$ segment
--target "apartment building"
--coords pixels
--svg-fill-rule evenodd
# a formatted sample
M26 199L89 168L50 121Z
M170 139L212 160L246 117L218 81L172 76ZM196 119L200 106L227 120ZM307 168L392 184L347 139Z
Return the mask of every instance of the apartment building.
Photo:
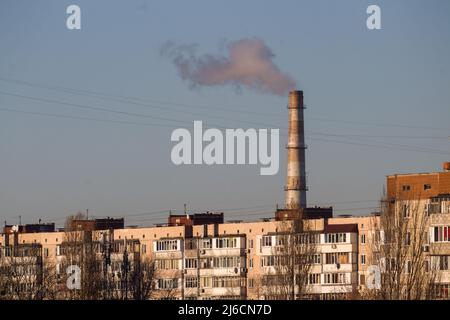
M190 215L170 215L167 225L142 228L125 228L122 221L83 222L78 224L83 240L89 239L103 272L113 275L111 279L115 289L122 293L131 284L124 275L124 265L131 275L133 267L138 268L147 263L153 266L151 299L280 299L349 299L357 297L368 287L369 267L375 264L381 252L373 245L381 239L386 242L381 218L379 214L364 216L333 216L331 208L277 209L273 217L255 221L243 221L225 222L223 213L206 213ZM391 175L387 177L387 191L386 202L407 221L413 221L413 217L425 216L426 226L419 232L424 234L425 241L421 251L425 253L430 266L438 270L436 298L449 299L450 273L450 165L446 164L442 172ZM38 282L46 263L54 263L58 274L65 275L70 240L67 231L55 231L51 227L6 226L0 240L1 272L6 274L7 261L17 261L31 255L37 258L26 261L34 267L28 268ZM301 230L296 229L295 225L300 217L304 224ZM405 235L405 246L409 240L408 231ZM132 293L127 291L125 297L133 298ZM306 272L302 269L301 265L307 265Z
M429 265L438 270L437 279L436 295L441 298L449 299L450 279L450 168L450 162L443 163L443 171L439 172L407 174L398 174L387 176L387 199L406 220L417 221L417 217L423 217L425 228L418 228L424 232L426 240L423 244L422 249L429 257ZM411 237L414 237L414 231L411 231ZM407 238L411 238L408 233Z
M285 233L290 229L291 220L264 219L266 221L205 224L141 228L130 228L103 230L91 230L80 238L85 242L87 233L98 261L112 277L116 289L120 289L121 278L119 274L125 257L131 266L134 260L154 262L155 272L153 281L154 291L153 298L160 299L276 299L281 290L292 292L295 298L318 298L325 299L350 297L356 289L358 273L358 229L356 224L330 224L331 219L320 218L307 220L312 234ZM19 256L9 251L33 245L39 246L40 262L41 267L47 263L54 263L58 274L63 273L68 264L71 241L67 232L45 232L25 233L13 232L8 228L0 241L2 259ZM283 259L287 259L295 252L287 252L286 243L290 241L289 237L303 238L305 242L314 246L308 257L311 268L305 287L287 282L280 285L275 279L280 278L280 274L289 272L283 271ZM210 214L214 220L218 217L214 214Z

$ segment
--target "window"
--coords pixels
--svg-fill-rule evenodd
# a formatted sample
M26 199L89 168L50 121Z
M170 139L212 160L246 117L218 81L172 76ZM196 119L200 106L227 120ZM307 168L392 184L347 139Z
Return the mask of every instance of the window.
M270 236L263 236L262 239L262 247L268 247L272 246L272 237Z
M411 271L412 265L410 260L406 261L406 272L407 274L411 273Z
M365 244L366 242L366 235L365 234L361 234L361 244Z
M310 264L320 264L321 262L321 255L319 254L314 254L310 256L309 260Z
M281 235L277 236L276 237L276 246L284 246L286 242L286 237Z
M329 234L325 234L325 243L345 243L347 238L347 234L345 233L331 233Z
M402 206L402 214L404 218L408 218L410 217L410 213L409 206L405 204L405 205Z
M236 257L216 257L212 258L212 264L213 268L233 268L240 267L240 257L234 256Z
M440 284L435 286L435 297L439 299L448 299L450 296L450 284L446 283L448 284Z
M44 256L47 257L49 256L49 249L48 248L44 248Z
M253 278L249 278L248 281L248 286L249 288L253 288L254 286L254 279Z
M196 239L186 239L185 244L185 249L188 250L192 250L197 249L197 243Z
M361 264L365 265L366 263L366 257L363 253L361 256Z
M411 188L410 185L403 185L402 188L403 191L410 191Z
M210 249L212 247L211 240L212 239L205 239L203 240L202 240L201 244L201 248L204 249Z
M186 287L187 288L197 288L198 286L198 278L196 277L186 277L185 281Z
M142 248L141 250L144 255L146 252L146 245L144 244L143 243Z
M275 264L275 257L273 256L265 256L261 258L261 266L263 267L270 266L274 266Z
M156 269L167 270L174 270L179 269L179 259L163 259L161 260L156 260Z
M430 190L431 188L431 184L424 184L424 190Z
M320 234L318 233L310 234L312 233L301 233L303 234L299 234L295 235L294 239L294 243L297 244L311 244L320 243Z
M176 279L158 279L158 289L163 290L170 289L174 289L178 288L178 279L174 278Z
M249 268L253 268L253 260L251 257L249 260Z
M405 237L404 244L408 246L411 244L411 233L409 232L407 232Z
M253 247L253 240L248 240L248 245L249 249L252 249Z
M439 270L445 271L449 270L449 264L450 256L438 256L439 262Z
M425 260L424 263L425 268L425 272L427 272L427 274L430 270L430 264L428 260Z
M395 258L391 258L387 260L386 265L386 269L387 271L394 270L397 268L397 263Z
M345 264L349 263L349 253L347 252L340 252L338 253L326 253L326 264Z
M286 265L287 259L290 257L284 256L275 256L271 255L273 256L265 256L261 257L261 266L264 267L277 266L281 266Z
M360 285L363 285L361 286L365 285L365 276L366 275L362 274L360 276Z
M308 277L308 284L312 285L313 284L320 284L320 274L309 274Z
M233 277L213 277L212 280L212 287L215 288L231 288L240 287L241 285L241 278L239 277L235 277L231 276Z
M214 240L216 240L216 248L237 248L237 239L235 238L219 238Z
M241 258L237 256L233 257L214 257L202 258L201 261L201 268L205 269L214 268L239 268L240 266L240 260Z
M449 242L450 240L449 234L450 226L434 226L436 227L432 227L432 238L433 242Z
M185 260L185 268L188 269L196 269L198 266L198 259L193 258L189 258Z
M210 288L211 286L212 278L210 277L205 277L201 278L201 287L206 288Z
M179 241L177 240L160 240L156 242L156 251L172 251L179 250L178 245Z
M324 274L324 283L327 284L346 284L347 282L347 278L345 273L327 273L329 274Z
M335 253L327 253L326 256L326 264L336 264L337 262L337 254Z

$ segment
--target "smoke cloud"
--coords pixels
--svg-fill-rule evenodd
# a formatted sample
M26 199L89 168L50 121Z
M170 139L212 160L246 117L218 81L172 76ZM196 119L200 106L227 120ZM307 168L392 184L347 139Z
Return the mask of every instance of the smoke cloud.
M245 87L258 92L267 93L284 96L296 87L295 81L288 75L280 71L273 61L275 56L272 51L262 40L256 39L242 39L242 40L231 42L226 45L226 55L214 55L210 54L196 55L196 45L177 45L171 42L164 44L161 50L161 55L170 59L176 67L179 74L183 80L188 82L190 87L194 88L198 86L210 86L231 85L238 89Z

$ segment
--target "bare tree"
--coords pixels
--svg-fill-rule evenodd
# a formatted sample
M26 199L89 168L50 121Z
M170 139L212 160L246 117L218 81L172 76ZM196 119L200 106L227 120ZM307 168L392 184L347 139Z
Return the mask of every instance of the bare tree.
M55 291L54 282L55 277L54 272L50 265L43 263L42 256L42 246L37 244L18 244L11 246L4 247L5 256L0 259L0 285L1 283L0 298L3 299L36 300L50 298Z
M381 282L379 287L374 286L373 290L365 290L361 293L363 298L398 300L415 300L432 298L434 284L438 281L438 274L436 268L431 262L428 252L429 239L428 232L428 217L419 196L408 198L398 198L389 199L384 195L381 204L381 211L378 224L372 227L374 233L370 244L371 248L370 264L376 266L381 273Z
M312 258L317 252L317 248L318 234L312 230L307 222L301 216L292 220L286 220L281 222L276 234L276 242L273 248L273 256L272 261L273 265L272 272L268 274L262 275L260 281L265 289L265 296L270 299L291 300L302 299L308 292L308 277L310 273L312 265Z
M130 276L131 280L131 289L134 300L148 300L152 298L154 293L154 287L155 263L149 258L147 258L142 261L139 261L132 272Z
M93 231L77 225L76 221L86 219L82 213L78 213L77 215L68 217L66 223L63 243L61 245L62 257L60 267L63 272L63 283L65 283L70 275L64 273L68 266L76 266L80 268L81 272L81 289L76 289L68 288L62 293L65 299L80 299L85 300L98 299L102 298L103 279L101 269L100 243L93 240Z

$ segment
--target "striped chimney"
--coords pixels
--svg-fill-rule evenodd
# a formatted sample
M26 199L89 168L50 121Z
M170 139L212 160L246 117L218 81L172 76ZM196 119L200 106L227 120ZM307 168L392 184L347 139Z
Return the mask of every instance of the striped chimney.
M288 152L287 173L287 180L285 188L285 192L286 196L285 203L287 209L295 209L306 208L306 191L305 154L304 121L304 114L303 91L291 91L289 94L289 104L288 102L289 116L288 141L287 148Z

